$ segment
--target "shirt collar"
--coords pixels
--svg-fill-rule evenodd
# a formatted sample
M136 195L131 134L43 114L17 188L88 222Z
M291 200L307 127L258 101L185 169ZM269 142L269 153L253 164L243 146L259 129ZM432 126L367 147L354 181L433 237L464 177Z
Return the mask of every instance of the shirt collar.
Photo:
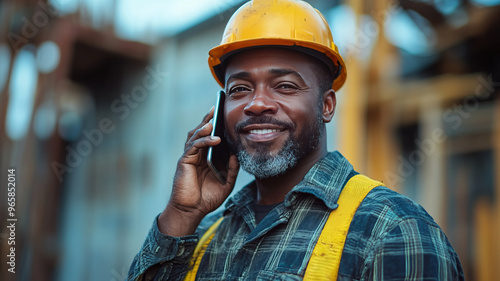
M354 172L353 167L346 158L337 151L329 153L312 167L301 182L293 188L291 192L285 197L285 203L287 207L293 205L301 193L305 193L313 195L324 202L325 205L330 209L336 209L338 206L337 201L344 186Z
M330 209L336 209L338 206L337 202L343 187L354 171L352 166L346 158L337 151L329 153L312 167L301 182L293 188L291 192L285 197L285 204L288 208L293 205L301 194L310 194L323 201L326 206ZM256 194L257 196L255 181L253 181L246 186L229 199L226 205L227 211L232 211L252 203L256 200Z
M235 211L235 210L245 206L249 205L255 201L257 196L257 188L255 182L256 181L252 181L235 194L233 197L229 198L225 206L226 207L226 211L224 212L231 211Z

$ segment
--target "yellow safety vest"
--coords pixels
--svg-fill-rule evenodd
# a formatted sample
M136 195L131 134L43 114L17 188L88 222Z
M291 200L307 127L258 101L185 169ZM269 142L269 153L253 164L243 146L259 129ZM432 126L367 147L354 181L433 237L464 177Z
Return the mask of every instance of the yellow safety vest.
M347 183L340 195L338 201L339 207L331 212L315 246L310 259L305 273L304 280L312 281L333 280L337 280L338 271L346 237L353 217L358 207L368 193L375 187L383 185L382 183L371 179L363 175L358 174L352 177ZM205 233L199 241L196 247L190 264L192 268L187 274L184 281L194 281L202 258L210 242L213 238L219 225L222 221L224 217L220 217Z

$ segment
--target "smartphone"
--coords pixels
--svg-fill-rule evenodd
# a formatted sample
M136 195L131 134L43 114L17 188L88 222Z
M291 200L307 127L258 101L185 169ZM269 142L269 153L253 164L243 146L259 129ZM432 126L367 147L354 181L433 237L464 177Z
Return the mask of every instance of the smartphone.
M221 141L218 145L209 147L207 157L207 161L208 165L215 175L219 181L223 184L225 184L227 179L229 163L230 154L230 150L224 133L225 129L224 112L225 92L221 90L217 95L217 99L214 112L213 121L213 129L210 136L217 136L221 138Z

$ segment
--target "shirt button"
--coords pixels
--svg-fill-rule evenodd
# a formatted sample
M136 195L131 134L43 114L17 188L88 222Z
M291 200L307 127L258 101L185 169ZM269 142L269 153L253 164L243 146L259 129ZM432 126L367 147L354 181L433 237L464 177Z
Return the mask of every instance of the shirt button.
M184 253L185 249L184 245L179 245L178 248L177 255L175 256L179 256L178 257L182 255Z

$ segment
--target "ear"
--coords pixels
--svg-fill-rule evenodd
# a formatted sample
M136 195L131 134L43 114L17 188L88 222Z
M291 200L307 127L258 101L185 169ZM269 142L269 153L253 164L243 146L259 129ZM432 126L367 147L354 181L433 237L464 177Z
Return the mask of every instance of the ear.
M333 118L335 112L336 104L336 94L334 90L330 89L324 93L323 94L323 107L322 118L324 122L325 123L329 123Z

